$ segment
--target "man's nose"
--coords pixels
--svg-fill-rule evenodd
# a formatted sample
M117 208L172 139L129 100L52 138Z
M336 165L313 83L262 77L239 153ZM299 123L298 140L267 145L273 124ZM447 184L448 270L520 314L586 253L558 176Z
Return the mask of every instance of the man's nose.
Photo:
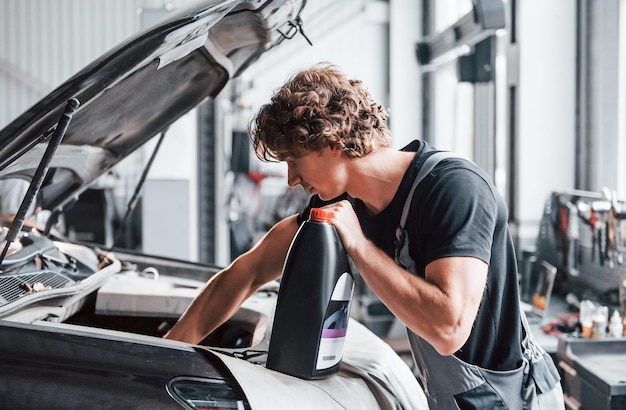
M299 184L301 183L301 179L300 175L292 164L288 164L288 173L287 178L288 186L290 187L294 187Z

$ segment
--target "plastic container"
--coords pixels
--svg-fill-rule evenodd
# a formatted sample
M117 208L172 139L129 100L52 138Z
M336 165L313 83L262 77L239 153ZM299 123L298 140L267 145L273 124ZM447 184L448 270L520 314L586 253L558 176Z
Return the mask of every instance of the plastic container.
M606 306L596 305L592 320L591 338L596 339L600 339L605 337L607 332L608 318L608 307Z
M266 367L284 373L304 379L319 379L337 372L341 363L345 338L347 332L354 281L346 253L335 229L329 222L332 218L332 212L313 207L308 221L303 223L294 237L284 265L270 341Z
M579 319L581 324L583 336L585 338L591 338L592 329L595 306L593 302L589 300L582 300L580 306L580 314Z
M609 322L609 335L613 337L622 337L623 332L623 328L622 319L618 311L614 310Z

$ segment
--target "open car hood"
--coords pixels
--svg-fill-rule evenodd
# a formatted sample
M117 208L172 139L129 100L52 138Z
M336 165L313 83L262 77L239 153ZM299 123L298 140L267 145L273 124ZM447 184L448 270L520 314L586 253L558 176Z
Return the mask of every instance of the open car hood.
M230 79L239 74L266 51L283 40L282 34L291 30L306 0L278 0L256 1L228 0L205 0L173 13L159 24L141 32L114 48L72 77L0 131L0 179L13 177L32 178L69 100L75 98L80 102L61 144L52 159L47 177L39 193L43 209L60 210L100 176L206 98L215 97Z

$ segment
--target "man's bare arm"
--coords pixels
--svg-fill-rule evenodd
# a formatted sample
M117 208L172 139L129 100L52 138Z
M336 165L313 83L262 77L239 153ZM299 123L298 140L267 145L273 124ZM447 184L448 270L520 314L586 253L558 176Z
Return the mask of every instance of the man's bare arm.
M242 303L262 286L270 281L280 277L285 258L292 240L298 228L295 214L284 219L276 224L254 247L234 260L230 265L215 275L210 279L170 331L163 338L178 340L193 343L198 343L228 319L238 310Z
M442 355L450 355L459 350L469 337L480 303L486 282L488 270L488 263L472 257L451 257L438 259L428 264L425 269L425 278L414 275L398 265L395 261L368 239L363 234L351 204L345 200L324 207L334 212L332 223L337 229L345 248L355 264L361 276L369 287L402 323L414 332L425 339Z

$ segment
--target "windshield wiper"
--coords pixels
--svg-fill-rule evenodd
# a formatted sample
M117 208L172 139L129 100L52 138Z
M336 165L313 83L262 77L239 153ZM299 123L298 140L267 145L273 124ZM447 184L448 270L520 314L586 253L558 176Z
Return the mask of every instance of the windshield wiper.
M79 99L71 98L67 103L64 111L47 146L17 213L11 224L5 239L6 243L0 257L0 266L2 263L11 245L15 240L22 229L28 212L38 195L42 184L48 172L50 164L55 153L65 135L74 113L80 105Z

